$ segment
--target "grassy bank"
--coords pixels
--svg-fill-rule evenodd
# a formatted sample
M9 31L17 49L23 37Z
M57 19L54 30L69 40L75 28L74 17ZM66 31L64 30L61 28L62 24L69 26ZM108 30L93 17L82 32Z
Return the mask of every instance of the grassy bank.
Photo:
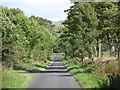
M100 88L98 89L103 88L120 88L119 84L120 82L120 75L118 71L119 67L118 69L118 60L114 60L110 61L105 64L105 61L104 63L100 61L100 62L98 61L94 62L88 61L84 61L84 63L80 62L79 62L76 60L63 60L63 62L68 71L70 72L82 88L93 88L91 89Z
M39 62L27 63L29 64L25 63L27 64L24 63L14 69L7 68L3 68L2 73L2 88L26 88L29 84L35 77L30 75L19 75L16 73L39 73L39 72L44 70L53 62L53 58L52 60ZM52 58L55 56L53 55L51 58Z
M33 76L23 75L17 75L13 70L7 69L3 71L2 78L2 88L24 88L28 86L28 84L35 78Z
M91 73L90 74L90 70L83 68L79 68L79 66L75 65L74 64L64 60L63 62L68 71L70 72L79 84L82 88L99 88L100 87L98 82L101 80L98 78L97 77L95 74Z

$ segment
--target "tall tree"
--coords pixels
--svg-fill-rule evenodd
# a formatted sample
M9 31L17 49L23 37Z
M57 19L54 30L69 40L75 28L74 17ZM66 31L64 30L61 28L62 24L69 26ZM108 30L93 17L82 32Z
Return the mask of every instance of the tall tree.
M2 29L1 27L2 33L2 38L3 44L2 48L3 64L8 67L12 67L15 68L19 66L21 62L22 63L31 63L33 61L40 61L40 60L44 61L48 58L49 58L50 53L51 53L53 48L55 44L55 41L56 37L49 30L38 23L38 21L32 18L29 19L29 18L25 16L23 12L19 9L15 9L11 8L10 9L2 7L1 6L2 12L2 20L1 18L2 25Z
M96 2L94 3L93 4L94 8L95 6L95 11L97 12L97 16L99 20L98 28L97 28L99 32L99 35L97 39L98 41L98 51L100 51L100 50L101 46L100 48L99 46L102 42L103 46L102 44L103 47L107 42L109 48L110 56L115 56L118 48L119 35L117 35L119 32L119 26L117 26L116 22L116 20L118 24L119 20L118 18L119 16L118 14L119 12L117 3L109 2ZM99 52L98 55L99 57L101 52Z
M98 20L96 16L96 14L93 7L92 7L90 3L75 3L74 5L70 7L70 9L64 11L68 14L67 20L65 20L64 24L63 22L64 26L67 28L67 32L65 28L65 31L63 31L63 35L61 35L61 38L65 39L64 38L64 37L68 39L64 42L68 42L70 55L69 56L73 58L74 57L80 57L83 62L83 58L86 56L92 57L92 52L94 51L92 51L94 47L95 42L96 43L94 38L95 38L97 34L96 32L96 28Z

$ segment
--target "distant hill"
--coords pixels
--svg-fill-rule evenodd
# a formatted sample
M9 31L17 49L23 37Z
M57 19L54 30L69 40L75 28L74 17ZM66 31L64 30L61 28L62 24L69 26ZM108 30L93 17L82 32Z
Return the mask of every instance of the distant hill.
M55 25L55 30L57 30L62 27L63 27L62 23L65 21L52 21L52 24Z

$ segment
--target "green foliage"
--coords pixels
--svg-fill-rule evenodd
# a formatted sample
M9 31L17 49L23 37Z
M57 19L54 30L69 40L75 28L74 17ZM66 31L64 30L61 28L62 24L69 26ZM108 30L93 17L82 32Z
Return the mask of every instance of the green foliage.
M119 67L118 62L120 61L115 60L117 61L110 61L105 67L105 72L109 74L114 74L119 73Z
M83 89L84 88L119 88L120 78L119 70L117 69L119 69L118 66L118 61L112 61L112 60L108 62L106 62L106 64L100 61L98 61L100 62L96 61L93 63L89 61L87 61L81 64L82 63L79 63L75 65L73 61L67 60L63 60L63 62L68 71L71 73ZM101 66L102 64L102 68Z
M3 64L4 65L8 67L10 67L14 68L18 66L21 62L28 63L32 62L33 61L38 61L43 60L43 61L47 60L50 56L52 51L52 49L55 45L55 39L56 39L55 35L46 28L44 28L46 27L39 24L39 23L36 19L32 18L27 18L24 14L20 9L15 9L9 8L11 9L5 8L1 6L2 13L2 17L1 21L2 25L1 31L2 29L2 40L3 44L2 48ZM44 19L40 19L43 20L42 22L50 23L50 21L44 21Z
M56 44L55 45L55 40L56 38L53 32L52 32L43 26L39 24L39 22L35 19L26 17L23 12L19 9L6 8L1 6L2 14L1 22L2 24L1 31L2 29L2 44L3 42L2 49L2 62L3 66L2 77L2 82L3 88L25 88L33 78L32 76L28 76L18 75L15 73L26 72L30 72L34 73L39 72L45 70L46 67L49 67L47 66L53 62L47 60L50 59L52 60L51 56L52 54L52 50ZM11 69L5 69L5 67L9 68L13 68ZM46 22L47 24L47 21L43 21L41 22ZM12 70L13 69L15 70Z
M96 56L94 57L99 57L103 56L100 54L103 52L109 52L109 55L112 56L120 58L119 57L120 49L119 45L120 37L119 32L120 28L119 21L120 12L119 7L119 3L115 2L91 2L93 3L86 2L83 2L79 3L74 3L74 5L70 7L70 9L64 11L68 14L66 21L65 19L63 25L66 26L59 31L62 32L62 33L60 37L60 42L59 46L61 47L63 52L64 52L66 57L75 58L81 58L82 62L85 56L90 58Z
M118 19L120 15L119 4L118 2L96 2L94 3L93 4L93 8L94 6L96 13L97 11L97 17L99 20L98 24L97 29L99 33L99 36L97 38L101 40L101 44L102 42L104 47L105 43L107 47L109 47L109 49L108 49L110 54L110 56L117 56L117 54L119 59L119 47L120 49L119 45L120 41L119 43L120 38L118 34L120 29L119 21L120 21L119 19ZM112 50L113 46L115 49L116 50Z
M35 19L41 26L45 27L49 30L53 30L54 29L54 25L52 25L52 21L45 19L41 17L32 16L28 18L33 19Z
M100 83L101 88L107 88L110 89L110 88L119 89L120 88L119 83L120 83L120 75L119 74L112 74L107 76L107 79L101 79L102 81ZM101 83L102 82L102 83Z
M90 57L102 56L99 54L103 53L102 57L111 56L117 57L116 56L120 57L119 51L120 47L119 43L120 39L119 31L120 31L119 23L120 19L117 18L119 18L120 10L119 5L120 7L120 1L119 3L109 2L94 2L90 3L86 2L82 2L80 3L73 3L75 4L69 8L71 9L66 10L68 16L64 23L63 23L65 27L59 31L64 33L60 36L60 40L61 42L59 45L61 46L62 50L65 54L65 58L69 61L64 62L65 65L70 73L72 73L81 86L87 88L110 88L114 87L115 88L119 88L119 78L118 61L111 61L113 60L105 61L100 61L99 59L95 60ZM88 56L88 60L84 59ZM82 60L83 62L80 61Z
M92 55L93 50L91 49L93 48L95 43L96 43L95 40L96 35L97 37L96 28L98 20L96 16L96 14L93 7L89 4L91 3L76 3L75 5L71 6L72 7L64 12L67 12L68 14L67 21L66 19L64 23L63 23L65 27L63 30L63 34L60 36L61 46L63 49L63 53L64 51L66 55L71 57L74 58L78 57L82 59L82 61L84 57L87 56L91 57Z
M111 88L120 88L119 84L120 82L120 74L112 74L114 75L110 75L108 76L109 80L109 84L108 87Z

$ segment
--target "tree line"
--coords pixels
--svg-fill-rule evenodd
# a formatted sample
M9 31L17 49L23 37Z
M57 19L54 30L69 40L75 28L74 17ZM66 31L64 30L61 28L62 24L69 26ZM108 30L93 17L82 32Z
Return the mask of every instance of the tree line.
M88 58L98 57L102 57L102 53L107 52L109 52L109 56L113 56L118 58L119 60L120 58L120 34L119 36L120 30L120 2L80 2L82 3L75 2L73 6L70 7L70 9L64 11L68 14L66 21L65 19L64 24L63 22L64 28L63 28L58 31L62 32L62 35L60 36L59 47L61 47L61 49L65 54L66 57L74 58L76 59L80 58L82 62L83 60L84 62L84 57L90 57Z
M28 18L28 17L24 15L23 11L17 8L9 8L1 6L0 7L2 12L1 17L2 28L1 26L2 33L2 37L1 35L2 41L2 61L3 66L14 68L16 68L21 63L31 63L34 61L39 61L44 60L42 61L48 60L52 52L55 45L56 36L54 32L52 23L49 20L38 17L32 16Z

